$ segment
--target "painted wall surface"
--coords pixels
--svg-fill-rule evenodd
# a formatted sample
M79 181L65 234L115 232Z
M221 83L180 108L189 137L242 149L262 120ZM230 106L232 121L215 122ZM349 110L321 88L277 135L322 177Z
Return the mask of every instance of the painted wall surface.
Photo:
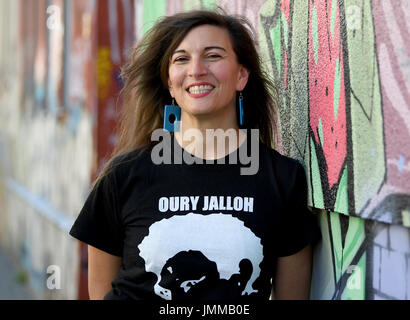
M298 1L265 1L259 12L259 38L262 53L268 62L266 66L278 85L281 98L279 111L280 125L280 144L283 153L298 159L305 164L309 186L309 204L320 211L319 218L324 239L316 250L312 292L312 298L339 299L410 299L409 283L410 279L409 257L410 249L409 225L410 199L410 161L410 131L408 125L410 121L410 40L406 16L410 12L407 1L394 1L394 12L392 1L344 1L334 0Z
M7 84L0 97L0 126L2 203L0 232L2 244L21 262L36 297L40 299L76 299L78 295L79 254L77 241L68 236L67 231L76 217L89 187L93 153L92 128L90 78L92 62L90 46L90 17L94 9L91 1L74 2L71 9L61 1L1 1L0 19L8 28L2 28L0 46L3 53L0 59L1 72L0 81ZM64 52L67 47L73 48L71 56L65 56ZM70 17L64 9L75 14ZM11 30L16 30L16 34L8 35ZM50 278L58 274L58 281ZM72 72L69 78L67 68ZM67 86L68 81L74 85Z
M60 0L25 0L21 1L0 1L0 24L8 27L0 29L0 151L0 207L0 243L17 258L27 273L30 284L36 296L41 299L88 299L86 247L67 234L78 214L88 194L91 181L111 151L116 139L112 133L117 120L118 94L122 84L119 78L119 67L123 64L134 39L134 15L133 1L99 0L64 1ZM49 277L56 274L50 266L57 266L60 277L57 289Z
M286 0L110 0L23 0L19 1L0 1L0 25L5 26L0 29L0 212L0 241L21 258L39 295L54 298L86 298L87 266L86 247L69 238L64 230L77 215L87 193L91 179L102 164L116 140L112 130L117 120L116 96L122 85L118 78L119 66L124 63L127 49L162 15L198 8L223 7L227 12L245 15L254 26L265 68L275 81L280 93L278 139L278 150L305 164L309 188L309 204L317 214L323 238L315 248L311 297L315 299L410 299L410 293L410 61L410 4L405 0L316 0L308 1ZM49 264L60 265L65 276L62 290L45 290L46 268Z

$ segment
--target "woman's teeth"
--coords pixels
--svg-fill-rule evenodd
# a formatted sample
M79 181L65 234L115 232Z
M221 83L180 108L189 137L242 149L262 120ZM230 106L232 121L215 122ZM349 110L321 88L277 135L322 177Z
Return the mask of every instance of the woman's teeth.
M212 90L213 88L212 86L208 85L201 85L199 86L192 86L188 89L190 93L195 94L199 94L207 92Z

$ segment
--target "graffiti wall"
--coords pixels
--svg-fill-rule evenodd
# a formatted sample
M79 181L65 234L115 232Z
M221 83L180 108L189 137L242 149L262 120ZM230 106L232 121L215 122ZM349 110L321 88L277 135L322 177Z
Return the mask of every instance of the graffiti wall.
M410 146L409 113L410 97L408 88L410 84L410 40L407 27L408 4L404 1L396 1L393 9L391 1L265 1L259 12L259 39L263 53L269 62L266 66L278 84L281 99L279 111L282 152L305 163L310 190L309 205L320 210L319 216L324 238L315 255L315 268L312 294L313 298L344 299L404 299L409 297L409 231L410 185L405 183L409 176L409 156Z
M410 4L405 0L315 0L307 1L285 0L92 0L77 1L55 0L0 1L0 24L9 27L0 29L0 192L0 241L21 259L38 294L50 298L87 298L87 263L86 248L67 236L68 229L83 203L92 179L107 157L117 139L113 133L119 110L118 92L122 86L118 70L127 57L127 51L160 16L193 9L221 7L230 13L245 15L253 25L265 68L275 81L279 91L277 148L282 153L297 159L305 166L309 189L309 204L317 214L323 237L315 248L313 277L311 295L313 299L410 299L410 168ZM48 265L64 266L63 290L50 290L45 287Z
M37 299L88 299L86 247L67 235L88 194L91 182L99 167L110 152L116 139L113 133L118 111L118 93L123 84L119 79L119 67L124 63L128 48L132 46L134 39L134 15L133 1L101 0L68 1L60 0L1 1L0 25L8 27L0 29L0 207L0 222L1 246L6 248L21 264ZM13 30L10 35L6 30Z
M78 243L67 236L67 231L77 214L89 187L93 148L90 94L87 90L89 79L91 57L89 49L80 45L90 41L90 34L70 32L69 25L75 30L85 30L82 17L90 15L94 9L90 3L82 2L83 8L78 8L76 1L71 8L62 1L35 0L20 2L2 2L1 19L9 15L7 30L16 30L17 34L10 38L10 44L3 42L1 48L7 48L0 62L2 69L0 80L10 87L2 92L0 104L0 132L2 148L1 180L3 197L1 214L4 221L0 227L3 239L1 245L9 250L21 264L36 298L45 299L76 299L78 295L78 268L79 260ZM65 55L65 50L71 46L75 48L72 56ZM81 88L67 85L71 82L81 84ZM68 14L72 9L77 15L75 19ZM54 282L47 281L51 276L58 276ZM69 78L68 69L81 72L73 73Z

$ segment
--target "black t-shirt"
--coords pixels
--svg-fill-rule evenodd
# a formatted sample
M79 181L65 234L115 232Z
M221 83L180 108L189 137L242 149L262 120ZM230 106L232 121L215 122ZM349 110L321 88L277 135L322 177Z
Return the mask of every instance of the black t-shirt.
M141 153L137 150L114 159L112 170L93 188L70 232L73 237L110 254L122 257L122 265L105 299L190 300L216 300L269 299L277 257L292 255L321 237L315 216L307 209L307 187L304 169L297 161L283 155L259 142L259 171L253 175L240 175L241 163L228 164L230 154L225 157L225 164L179 164L159 164L154 164L151 157L152 146ZM165 144L172 155L185 152L173 137L170 145ZM235 152L243 148L250 150L250 140L248 135L247 143L243 143Z

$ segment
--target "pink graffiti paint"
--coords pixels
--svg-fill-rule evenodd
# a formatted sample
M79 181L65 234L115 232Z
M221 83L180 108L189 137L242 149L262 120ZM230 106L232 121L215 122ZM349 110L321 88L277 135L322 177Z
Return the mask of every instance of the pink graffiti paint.
M282 0L281 5L281 12L285 15L286 19L286 21L288 24L289 25L290 6L290 0Z
M182 0L168 0L167 3L167 15L171 15L179 12L183 12L184 10L184 1Z
M284 47L283 46L284 54L284 59L283 78L284 88L287 88L287 84L288 60L288 55L289 43L286 43ZM288 31L290 26L289 24L290 6L290 0L282 0L281 5L281 13L285 16L287 27Z
M238 14L246 16L252 25L255 30L255 36L257 37L259 36L259 32L258 28L259 24L259 13L261 8L267 0L218 0L218 5L230 14ZM255 39L256 41L259 39Z
M330 190L338 181L346 156L346 111L344 77L343 47L340 31L340 22L338 1L327 1L327 8L325 1L310 2L309 15L308 67L309 97L309 116L310 126L313 131L315 142L323 152L325 164L320 165L326 169L329 188ZM333 12L333 21L332 18L332 5L337 5Z

